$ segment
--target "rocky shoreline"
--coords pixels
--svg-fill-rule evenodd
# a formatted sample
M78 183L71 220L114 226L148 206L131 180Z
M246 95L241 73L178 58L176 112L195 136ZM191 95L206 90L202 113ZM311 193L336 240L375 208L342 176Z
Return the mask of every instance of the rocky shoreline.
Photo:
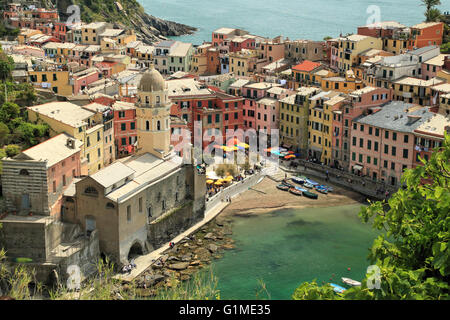
M211 264L213 260L221 258L225 250L231 250L235 248L233 239L231 239L232 231L232 219L229 217L222 217L218 216L189 237L186 237L177 243L173 248L166 250L159 260L153 264L135 280L141 296L145 297L156 296L159 289L170 287L182 281L187 281L196 273L203 268ZM127 284L123 285L126 289Z

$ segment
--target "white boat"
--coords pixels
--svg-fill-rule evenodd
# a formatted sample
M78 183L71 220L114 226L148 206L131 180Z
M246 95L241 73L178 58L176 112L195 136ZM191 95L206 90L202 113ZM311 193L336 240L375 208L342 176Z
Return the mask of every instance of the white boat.
M343 283L344 283L350 286L361 286L361 282L351 279L350 278L342 277L341 279Z

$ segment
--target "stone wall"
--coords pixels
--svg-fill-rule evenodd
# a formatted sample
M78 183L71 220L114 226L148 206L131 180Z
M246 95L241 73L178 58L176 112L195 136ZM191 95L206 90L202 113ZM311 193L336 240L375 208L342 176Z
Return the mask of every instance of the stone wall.
M48 189L47 184L47 175L46 162L38 161L2 160L3 165L2 180L2 185L3 195L6 201L7 207L10 212L16 211L18 213L22 211L26 214L33 212L34 214L49 215ZM24 195L29 195L30 208L28 209L22 208L22 199ZM27 170L28 175L19 174L21 170Z
M184 231L198 222L204 217L204 210L193 210L193 201L189 201L182 206L168 212L148 225L148 242L153 247L152 251L162 246L163 244L168 242Z
M40 223L32 222L10 221L5 221L1 220L2 226L0 230L0 247L4 248L8 257L15 258L19 257L30 258L35 262L43 262L47 260L48 252L46 245L46 226L44 222Z

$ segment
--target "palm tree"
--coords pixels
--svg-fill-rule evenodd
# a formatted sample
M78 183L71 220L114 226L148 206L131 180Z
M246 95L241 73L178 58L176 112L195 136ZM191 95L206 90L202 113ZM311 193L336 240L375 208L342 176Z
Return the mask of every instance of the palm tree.
M435 22L440 21L441 16L441 12L437 9L435 8L433 8L425 12L426 22Z
M439 0L421 0L423 4L422 5L426 7L425 17L427 22L435 21L439 18L440 14L440 11L436 8L434 7L441 5L441 1Z

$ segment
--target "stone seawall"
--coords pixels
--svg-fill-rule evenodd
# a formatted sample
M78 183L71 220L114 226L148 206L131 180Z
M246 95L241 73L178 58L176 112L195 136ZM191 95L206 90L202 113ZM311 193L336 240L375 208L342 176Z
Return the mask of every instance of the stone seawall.
M148 242L153 248L150 250L156 250L164 244L170 241L179 234L198 222L204 217L203 210L194 210L194 201L189 201L182 206L171 211L158 218L157 220L149 224L148 229Z

